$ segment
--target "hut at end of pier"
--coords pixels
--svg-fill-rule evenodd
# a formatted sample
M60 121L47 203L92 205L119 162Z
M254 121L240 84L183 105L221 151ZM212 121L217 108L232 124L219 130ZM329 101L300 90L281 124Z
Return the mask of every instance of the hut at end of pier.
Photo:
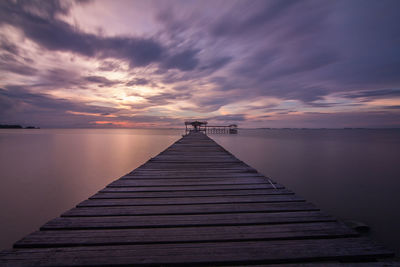
M196 120L194 121L185 121L185 133L187 134L193 131L194 132L202 132L206 134L210 133L211 134L236 134L238 133L237 124L223 125L208 125L208 121L200 121Z

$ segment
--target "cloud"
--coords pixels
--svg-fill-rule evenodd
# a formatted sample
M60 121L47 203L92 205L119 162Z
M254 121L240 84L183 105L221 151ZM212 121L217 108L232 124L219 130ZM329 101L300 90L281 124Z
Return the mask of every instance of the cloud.
M285 14L287 10L299 3L296 1L270 1L266 2L255 2L252 10L249 10L248 3L242 3L243 6L237 6L232 13L222 17L220 20L211 27L211 33L216 36L237 35L241 35L256 31L261 28L262 28L267 24L272 23L276 19ZM247 11L247 15L244 11Z
M396 109L400 110L400 105L395 105L393 106L387 106L384 108L389 109L393 109L398 110Z
M39 77L39 83L35 84L31 84L31 86L38 87L45 89L54 89L58 88L65 89L70 89L77 86L83 88L89 82L83 81L80 75L77 70L68 69L57 67L55 67L50 69L44 70Z
M169 103L173 102L177 100L187 100L191 98L192 94L188 92L168 92L170 93L165 93L159 94L152 96L146 97L146 99L150 104L155 105L165 105Z
M176 54L170 54L167 48L163 47L160 43L151 38L133 37L104 37L82 32L77 28L61 20L57 19L57 14L65 14L69 11L67 7L63 7L58 1L51 1L43 6L41 1L21 1L17 2L11 1L2 1L0 4L0 24L9 24L19 28L29 38L49 50L60 51L68 51L89 57L114 58L125 60L129 62L131 68L137 67L146 66L152 63L158 63L167 68L175 68L181 70L192 70L197 66L198 62L195 56L197 52L193 50L186 50Z
M196 98L193 102L197 105L197 110L201 111L202 112L214 112L218 110L223 106L232 102L237 98L235 97L227 94L225 95L213 95Z
M167 58L168 59L164 62L163 66L168 69L177 69L185 71L193 70L199 63L198 58L197 60L196 56L198 52L197 50L187 50L182 52L181 52L171 56Z
M23 63L16 57L10 54L3 54L1 55L0 56L0 69L1 71L5 71L15 73L20 75L31 76L35 75L37 71L38 70L30 66L25 63Z
M95 50L101 57L106 58L110 57L129 60L130 66L132 68L140 66L146 66L154 62L160 62L163 58L163 54L166 53L161 45L156 41L152 39L127 37L115 37L111 38L98 38L95 40L96 44Z
M72 111L79 112L107 114L117 112L118 110L113 108L90 105L88 103L72 101L67 99L60 98L56 98L44 93L38 93L32 92L28 89L22 86L14 85L9 85L2 89L0 87L0 94L3 103L7 103L10 108L15 110L19 110L24 113L38 113L51 111L55 111L58 113L64 113L67 111ZM0 120L3 120L7 118L7 112L0 114Z
M337 115L343 125L347 116L349 122L357 123L360 118L379 124L376 119L386 113L391 119L397 110L400 84L400 52L396 35L400 37L399 1L335 1L324 3L315 0L295 1L214 1L206 3L171 1L167 3L113 1L104 3L96 2L4 0L0 2L0 72L5 79L0 85L3 89L0 94L2 118L29 118L40 113L54 124L57 117L72 121L82 115L81 124L89 123L94 115L117 116L101 118L95 121L132 122L173 123L164 118L175 119L187 112L218 121L233 120L249 125L264 121L270 123L276 118L293 124L316 125L325 123L322 118L335 118L327 113L344 108L359 115ZM54 97L54 95L70 96L84 91L85 101ZM379 107L366 102L376 99L385 99ZM119 108L94 107L88 102L100 103ZM383 112L378 115L365 114L366 110ZM272 108L265 99L273 100L276 106ZM113 87L113 90L99 90L99 87ZM120 114L129 114L136 118L125 117ZM225 115L227 110L235 114Z
M87 76L83 79L89 82L97 84L102 87L107 86L111 86L115 84L119 83L119 81L112 81L102 76Z
M115 61L106 60L101 62L99 68L98 66L98 70L103 71L117 71L121 69L120 63L116 61Z
M280 96L287 99L295 100L299 100L306 104L322 106L324 104L316 103L315 102L315 101L319 101L324 99L324 96L329 95L330 91L325 89L325 88L320 87L304 86L300 86L295 90L291 90Z
M231 115L226 115L216 116L208 118L209 120L213 120L225 122L230 122L245 121L246 119L246 115L244 114L229 114Z
M209 62L207 62L207 64L200 67L199 70L200 71L208 71L208 75L212 74L215 71L220 69L224 67L231 62L233 58L229 56L224 56L226 57L219 57L215 58Z
M7 37L4 35L0 35L0 48L2 51L6 51L11 54L15 55L19 55L19 50L18 46L7 40Z
M136 78L134 79L133 79L126 83L127 86L144 85L146 85L150 83L150 81L144 78Z
M385 98L396 97L400 97L400 89L378 89L376 90L367 90L355 92L351 92L343 95L345 96L343 97L350 98L368 98L372 99L377 98Z
M394 86L399 84L400 54L392 38L400 34L399 28L395 26L400 22L395 12L399 7L399 1L374 2L344 1L321 4L316 1L291 1L283 3L276 0L241 9L235 6L227 16L221 16L217 23L210 26L210 31L226 43L232 42L237 46L248 47L240 56L240 64L236 64L229 79L218 86L225 91L241 88L244 92L251 88L252 94L299 100L308 104L335 92L341 92L350 90ZM384 18L378 15L385 14ZM242 11L241 17L237 18Z

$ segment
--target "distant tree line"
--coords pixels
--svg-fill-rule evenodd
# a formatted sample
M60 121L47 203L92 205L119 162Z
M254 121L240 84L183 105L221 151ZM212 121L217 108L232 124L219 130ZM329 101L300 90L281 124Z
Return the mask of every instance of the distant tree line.
M21 125L12 125L4 124L0 124L0 129L24 129ZM39 127L30 126L26 126L25 129L39 129Z

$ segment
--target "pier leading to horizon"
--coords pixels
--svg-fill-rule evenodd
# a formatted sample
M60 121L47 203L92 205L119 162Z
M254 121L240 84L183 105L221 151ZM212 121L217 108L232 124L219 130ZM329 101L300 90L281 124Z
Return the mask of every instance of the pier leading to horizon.
M222 126L224 125L208 125L208 121L199 121L195 120L197 121L186 121L185 124L185 134L187 134L193 132L202 132L206 134L237 134L238 132L238 128L237 124L233 124Z
M292 263L310 263L323 264L356 262L361 265L378 264L394 253L364 237L333 217L325 214L316 207L283 186L269 179L238 159L200 131L191 131L158 155L136 169L113 182L85 201L42 226L39 230L16 242L13 249L0 252L0 266L49 266L172 265L238 265Z

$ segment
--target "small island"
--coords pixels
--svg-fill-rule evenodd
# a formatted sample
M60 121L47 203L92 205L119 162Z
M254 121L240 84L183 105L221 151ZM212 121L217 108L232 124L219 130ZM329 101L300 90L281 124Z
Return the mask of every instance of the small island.
M30 126L22 127L24 126L18 125L12 125L4 124L0 124L0 129L40 129L40 127Z

